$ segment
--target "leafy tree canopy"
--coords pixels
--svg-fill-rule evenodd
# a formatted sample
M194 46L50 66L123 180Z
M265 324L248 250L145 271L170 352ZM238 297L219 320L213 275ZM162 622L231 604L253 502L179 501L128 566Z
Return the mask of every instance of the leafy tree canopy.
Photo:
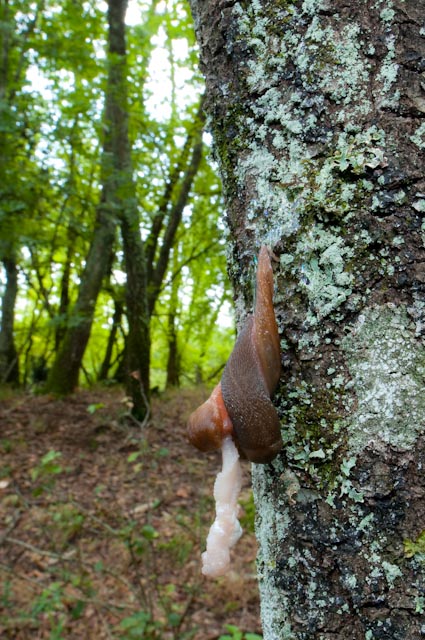
M0 74L0 261L13 257L18 269L18 291L14 313L14 337L24 383L30 384L37 376L34 369L50 366L68 325L80 320L70 312L76 300L101 195L101 151L107 125L103 117L109 65L115 63L107 53L107 3L94 0L76 3L71 0L0 0L0 47L2 52ZM191 17L186 3L178 0L144 2L131 0L126 14L128 127L139 224L133 231L146 243L159 213L164 219L152 254L155 264L165 241L166 222L178 200L189 157L183 149L192 134L203 86L197 67L197 53ZM203 157L186 201L151 319L152 385L164 385L169 354L171 317L177 346L180 380L207 380L219 370L226 357L233 330L217 321L223 308L228 308L229 293L224 272L224 236L220 221L222 204L219 181L211 160L205 135ZM94 324L83 364L84 381L93 383L100 374L109 345L108 377L117 377L128 329L124 293L126 282L122 241L117 234L109 268L96 307ZM0 275L0 293L3 299L8 286L5 270Z

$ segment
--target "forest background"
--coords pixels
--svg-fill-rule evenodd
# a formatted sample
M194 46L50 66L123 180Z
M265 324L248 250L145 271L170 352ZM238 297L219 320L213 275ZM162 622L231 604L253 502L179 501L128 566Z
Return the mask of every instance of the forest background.
M204 122L200 106L203 83L197 69L197 52L189 9L183 2L130 2L126 25L125 2L102 3L91 1L77 3L65 0L61 2L2 2L2 64L0 72L1 172L0 240L2 312L0 340L0 380L26 386L42 384L43 390L67 393L78 385L108 380L127 382L130 394L135 396L135 413L143 419L146 401L133 390L140 382L146 397L150 388L214 379L230 348L233 332L229 315L229 289L225 273L225 241L219 180L211 162L208 138L202 134Z

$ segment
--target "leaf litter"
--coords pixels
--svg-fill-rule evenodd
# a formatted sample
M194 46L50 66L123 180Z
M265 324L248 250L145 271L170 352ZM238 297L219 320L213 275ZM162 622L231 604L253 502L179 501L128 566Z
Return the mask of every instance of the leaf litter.
M235 549L230 573L217 581L202 578L200 558L214 513L212 493L215 476L221 465L220 453L202 454L191 447L185 437L186 418L209 394L204 388L166 393L153 401L152 420L144 430L128 418L128 403L118 388L80 391L62 400L46 395L12 394L0 403L0 637L13 640L76 639L215 640L229 624L246 631L260 633L259 600L255 572L256 541L250 525ZM251 505L250 465L244 462L242 504ZM246 515L252 522L251 508Z

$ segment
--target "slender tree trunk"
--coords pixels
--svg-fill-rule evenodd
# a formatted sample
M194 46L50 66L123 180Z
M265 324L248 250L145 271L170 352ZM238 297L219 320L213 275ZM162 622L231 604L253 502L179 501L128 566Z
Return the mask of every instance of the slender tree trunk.
M132 412L135 417L140 420L144 419L149 409L150 349L150 319L148 310L147 295L146 267L143 246L138 225L138 218L137 209L126 211L121 223L127 279L126 296L126 301L128 328L125 351L126 381L127 394L131 397L133 405Z
M204 114L200 108L186 146L183 150L179 170L172 171L170 180L166 186L164 198L160 205L152 226L151 233L146 244L146 251L141 239L138 214L134 198L130 198L122 212L121 225L127 278L126 299L127 316L129 329L126 339L124 367L125 366L127 391L133 402L133 414L139 419L144 419L149 403L150 341L150 320L168 268L170 254L184 209L189 199L194 179L201 163L203 146L202 137ZM160 234L162 234L157 260L154 260ZM178 178L181 170L184 174L179 182Z
M176 233L189 198L195 177L202 161L203 145L202 137L205 118L202 101L196 119L193 125L193 130L188 137L188 141L182 153L184 161L191 151L188 161L184 169L184 175L178 187L174 184L177 182L179 172L183 169L184 162L176 167L176 171L172 173L172 178L166 186L165 195L168 199L161 202L157 215L154 219L150 236L147 241L147 249L148 265L147 269L148 283L148 299L149 313L152 314L161 289L168 265L170 253L173 246ZM169 205L170 211L155 265L154 263L155 252L167 209L167 200ZM173 203L173 189L177 189L177 194Z
M105 201L106 196L102 196L102 202L98 209L97 217L91 245L80 284L77 302L71 314L66 331L49 376L47 386L48 390L55 393L64 394L72 392L78 384L79 373L85 351L90 335L94 314L95 306L109 260L108 255L112 248L115 232L116 221L114 209Z
M218 3L211 0L191 0L207 86L207 103L224 183L233 248L230 268L240 309L251 310L251 262L263 242L275 252L275 308L282 340L283 375L275 400L281 416L284 450L271 465L253 465L253 484L257 507L258 567L265 640L402 640L424 636L425 582L423 567L425 526L425 396L423 392L425 377L425 242L423 216L425 209L425 143L423 74L425 5L412 0L352 3L262 0L254 3Z
M133 176L128 126L127 73L126 57L125 16L128 0L108 0L109 23L114 26L111 30L111 41L114 50L120 57L120 64L115 66L116 116L115 121L119 126L119 141L118 152L120 171L120 190L123 195L120 210L120 223L123 242L126 277L126 310L129 329L128 329L126 349L126 389L133 402L133 416L143 420L149 408L150 337L150 319L148 314L146 263L140 228L140 222Z
M179 348L177 323L178 313L178 302L179 286L181 282L180 273L173 278L171 285L170 299L168 305L168 324L167 328L168 344L167 372L166 385L167 388L174 387L179 387L180 383L180 364L181 360ZM177 275L178 263L178 255L177 248L174 248L173 255L173 272Z
M176 322L176 316L174 313L170 312L168 316L168 348L167 369L166 386L167 388L180 386L180 355L178 347L178 340Z
M107 345L98 378L99 381L107 380L112 364L112 356L118 330L120 326L123 313L123 303L119 300L115 299L114 301L115 307L112 322L111 330L108 337Z
M56 326L55 333L55 352L59 351L61 344L66 332L66 319L70 304L70 293L71 267L75 252L76 233L74 228L75 224L74 221L70 221L67 230L67 241L65 262L63 268L60 284L60 295L58 311L59 319Z
M18 289L16 255L18 235L15 230L13 215L7 205L8 200L18 200L20 195L16 190L11 168L16 152L16 133L11 126L11 115L13 102L21 75L15 73L15 84L11 82L13 69L11 61L11 53L13 42L14 16L7 3L3 3L0 7L0 154L0 193L2 205L0 215L0 256L5 272L6 279L1 308L0 343L0 381L19 385L19 365L17 352L14 340L14 319L15 305Z
M18 273L16 263L13 257L3 258L3 265L5 270L6 280L4 292L2 299L0 333L0 382L4 383L19 384L19 362L14 340L14 319L15 305L18 289L18 281L17 277Z
M127 316L129 329L126 340L125 355L126 383L127 391L133 402L133 414L139 419L144 419L149 403L150 343L150 320L168 268L170 255L185 206L188 202L195 177L201 164L203 147L202 134L205 117L201 105L177 168L171 171L171 177L166 186L164 196L153 222L151 232L145 247L142 242L139 227L139 220L134 193L134 184L130 186L131 174L129 172L128 185L130 196L122 212L121 224L127 279L126 298ZM155 254L159 243L160 245L156 261ZM180 170L184 174L179 181ZM129 157L127 166L131 166ZM123 131L122 138L126 139Z
M128 176L127 157L125 134L127 130L127 114L121 100L123 85L126 81L124 52L122 46L122 21L121 14L125 15L126 1L111 1L108 6L109 70L105 101L105 114L104 139L102 157L102 189L101 198L96 214L96 221L91 244L81 281L76 305L72 312L64 338L49 376L47 388L51 391L62 394L71 392L78 384L79 373L92 326L96 302L109 264L120 210L125 206L123 202L127 197L125 182Z

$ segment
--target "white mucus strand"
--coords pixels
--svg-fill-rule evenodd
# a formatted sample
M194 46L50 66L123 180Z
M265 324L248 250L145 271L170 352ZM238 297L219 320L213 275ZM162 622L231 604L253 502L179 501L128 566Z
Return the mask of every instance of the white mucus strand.
M242 475L238 451L232 439L229 435L222 442L222 469L217 476L214 487L214 496L216 503L216 518L210 529L207 539L206 550L202 555L202 574L211 577L217 577L223 575L228 571L230 564L230 550L236 543L242 534L242 529L238 519L238 498L242 484Z

